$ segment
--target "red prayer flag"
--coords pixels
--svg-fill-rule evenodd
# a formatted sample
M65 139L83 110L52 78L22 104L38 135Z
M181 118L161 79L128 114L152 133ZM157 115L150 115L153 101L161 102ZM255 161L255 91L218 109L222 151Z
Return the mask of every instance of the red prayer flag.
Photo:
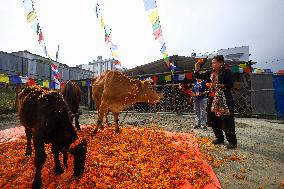
M155 74L154 76L153 74L152 79L155 85L158 81L158 78Z
M244 68L243 71L245 73L251 73L251 69L248 67L246 68Z
M159 39L158 38L162 36L162 31L160 27L159 29L154 32L155 40Z
M192 80L193 76L192 73L186 73L185 76L186 79L191 80Z
M60 84L60 88L64 88L65 84L66 83L62 82Z
M41 43L42 40L44 40L43 36L42 31L40 31L39 36L38 42Z
M28 82L26 83L29 87L30 86L36 85L36 83L34 79L29 78Z

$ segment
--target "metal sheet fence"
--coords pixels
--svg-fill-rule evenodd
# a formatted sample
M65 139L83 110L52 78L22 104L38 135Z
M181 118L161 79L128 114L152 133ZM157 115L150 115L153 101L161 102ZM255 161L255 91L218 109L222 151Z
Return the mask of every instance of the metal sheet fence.
M49 80L52 78L51 67L51 63L44 59L30 59L14 55L8 53L0 52L0 73L3 73L9 75L14 75L27 76L34 79ZM61 76L61 79L65 81L68 80L79 80L83 79L92 78L92 76L93 72L73 67L69 67L65 65L59 64L59 65L58 69Z

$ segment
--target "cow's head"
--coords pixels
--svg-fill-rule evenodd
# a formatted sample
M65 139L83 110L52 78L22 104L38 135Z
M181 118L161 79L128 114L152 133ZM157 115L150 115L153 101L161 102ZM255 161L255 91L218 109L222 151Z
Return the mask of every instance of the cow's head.
M138 87L138 98L140 102L146 102L152 104L158 103L162 97L162 95L157 93L153 88L151 84L151 81L147 80L143 81L137 81Z
M75 176L80 176L84 171L85 162L86 158L87 148L87 142L84 138L79 144L72 148L70 148L69 152L74 156L74 160L73 165L74 163L73 174Z

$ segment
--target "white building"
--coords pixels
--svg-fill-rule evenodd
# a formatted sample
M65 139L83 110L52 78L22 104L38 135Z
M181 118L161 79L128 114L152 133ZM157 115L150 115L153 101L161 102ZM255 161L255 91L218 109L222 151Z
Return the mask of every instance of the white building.
M248 62L249 60L249 55L250 57L249 50L249 46L242 46L240 47L231 48L225 49L221 49L217 51L219 55L223 55L225 59L226 60L230 60L243 61Z
M102 56L98 56L97 60L94 60L88 64L77 65L76 67L77 67L94 72L94 76L98 76L99 75L107 70L116 70L117 68L116 69L114 62L116 61L113 59L102 59Z

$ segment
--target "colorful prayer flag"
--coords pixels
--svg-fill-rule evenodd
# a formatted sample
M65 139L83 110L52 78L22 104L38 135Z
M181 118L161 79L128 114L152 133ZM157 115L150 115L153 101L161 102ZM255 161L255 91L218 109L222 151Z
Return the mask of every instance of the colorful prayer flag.
M173 79L174 81L178 81L179 79L179 75L175 74L174 76L173 74Z
M107 27L109 26L104 26L105 34L110 35L112 31L111 28Z
M146 11L156 8L157 8L156 1L157 0L144 0L144 7Z
M160 27L159 29L154 32L155 40L159 39L158 38L162 36L162 31Z
M60 89L61 86L59 81L56 79L54 83L55 83L55 89Z
M7 83L8 85L9 81L9 77L8 76L4 74L0 74L0 83Z
M37 17L35 11L34 10L28 14L27 17L27 22L29 23L35 19Z
M118 50L118 46L114 44L111 42L109 44L111 50Z
M111 42L111 37L110 36L105 34L105 43L107 44Z
M41 30L40 30L38 38L38 42L40 43L42 43L40 42L44 40L43 35Z
M101 28L104 28L104 20L101 16Z
M21 82L22 83L24 84L27 83L28 79L28 77L26 77L20 76Z
M39 33L40 28L39 23L37 19L35 21L31 26L32 30L33 29L38 35Z
M83 87L86 86L86 80L82 80L82 85Z
M55 89L55 82L51 81L50 83L49 81L49 88L51 89Z
M43 86L43 81L41 80L37 80L36 83L37 85L42 86Z
M166 50L166 49L165 42L160 50L160 52L164 54L164 53Z
M193 79L193 74L191 73L186 73L185 76L186 79L191 80Z
M100 10L98 2L97 1L95 9L96 15L97 19L98 18L100 14Z
M14 76L10 76L10 82L13 84L21 84L21 80L19 76L17 75L12 75Z
M158 12L157 8L156 10L155 10L148 16L150 21L152 25L159 19Z
M89 86L87 87L91 86L91 81L92 80L88 79L86 81L86 86Z
M119 55L118 51L113 51L112 54L112 56L118 58L119 56Z
M33 4L31 0L23 0L23 5L27 12L29 13L33 11Z
M166 75L165 77L165 81L171 81L171 75Z
M156 39L158 42L160 46L161 48L165 42L164 43L164 39L163 36L161 36L157 39Z
M178 80L184 80L185 78L185 74L178 74Z
M164 75L158 75L159 82L160 81L162 82L165 81L165 79Z
M48 87L49 89L49 81L48 80L44 80L43 83L43 87Z
M154 32L161 27L160 24L159 18L157 21L156 19L156 21L152 26L153 32Z

